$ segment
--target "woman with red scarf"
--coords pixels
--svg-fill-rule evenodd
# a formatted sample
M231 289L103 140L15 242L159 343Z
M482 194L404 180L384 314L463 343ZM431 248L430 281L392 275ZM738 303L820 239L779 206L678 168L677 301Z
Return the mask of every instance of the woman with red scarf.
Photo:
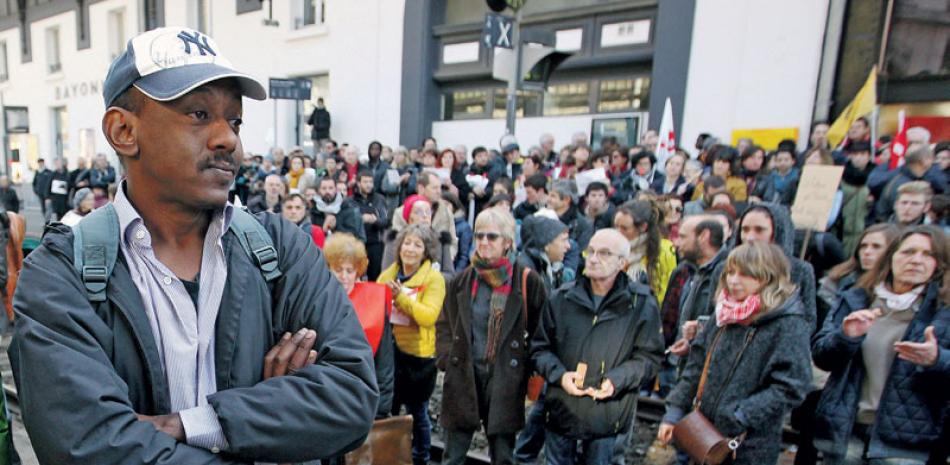
M515 262L514 236L516 220L506 211L490 207L479 214L474 224L476 249L471 265L453 278L447 286L445 304L436 324L436 344L437 366L445 372L440 423L444 430L445 451L442 465L463 465L475 431L484 425L487 434L492 464L512 463L516 434L524 425L524 402L530 370L528 339L535 329L546 297L543 282L536 273Z
M809 345L811 327L795 286L790 280L789 262L780 247L760 242L752 242L738 246L729 254L718 284L715 313L693 343L687 364L679 381L666 399L666 412L657 436L666 443L673 438L677 422L696 409L726 438L735 438L738 444L732 464L775 464L782 449L782 431L784 415L802 402L810 387L812 372Z

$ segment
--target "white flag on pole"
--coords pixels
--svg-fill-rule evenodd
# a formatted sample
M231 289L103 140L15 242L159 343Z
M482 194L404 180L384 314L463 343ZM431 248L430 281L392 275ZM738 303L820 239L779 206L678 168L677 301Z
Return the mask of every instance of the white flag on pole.
M665 162L675 153L676 143L675 132L670 98L666 98L663 114L658 134L658 139L656 152L657 168L659 172L665 173Z

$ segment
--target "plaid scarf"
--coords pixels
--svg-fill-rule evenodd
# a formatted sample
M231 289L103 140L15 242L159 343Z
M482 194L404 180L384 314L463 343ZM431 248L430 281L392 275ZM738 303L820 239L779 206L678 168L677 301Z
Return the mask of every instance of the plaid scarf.
M729 324L739 323L744 324L753 316L758 313L761 307L761 301L758 294L754 294L741 301L737 301L729 295L727 290L723 289L717 297L716 307L715 309L717 326L722 327Z
M490 285L492 289L492 294L490 300L490 314L485 355L485 360L490 364L494 363L500 338L501 325L508 296L511 292L513 268L511 261L508 257L503 257L493 262L482 259L476 253L473 257L472 262L474 268L479 277ZM472 293L473 299L477 294L479 279L475 278L472 284Z

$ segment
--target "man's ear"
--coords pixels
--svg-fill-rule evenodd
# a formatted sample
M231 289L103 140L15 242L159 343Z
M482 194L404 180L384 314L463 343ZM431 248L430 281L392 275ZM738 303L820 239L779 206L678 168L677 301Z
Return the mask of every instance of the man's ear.
M137 128L138 118L134 113L124 109L116 107L110 107L106 112L103 118L102 125L103 133L109 143L113 148L118 156L134 158L138 157L139 149L137 139Z

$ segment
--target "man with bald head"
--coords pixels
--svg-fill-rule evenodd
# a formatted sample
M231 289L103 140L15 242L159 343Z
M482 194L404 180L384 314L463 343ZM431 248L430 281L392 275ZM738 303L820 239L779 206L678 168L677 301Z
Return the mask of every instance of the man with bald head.
M268 212L280 214L283 198L286 192L286 188L282 177L276 174L270 174L265 177L263 191L250 199L248 202L248 210L252 213Z
M617 442L626 439L635 410L641 381L655 376L663 350L657 302L646 285L630 280L623 271L629 260L629 242L618 230L608 228L596 231L584 252L585 262L584 275L578 278L575 286L566 286L555 291L543 309L541 322L532 341L532 357L539 372L547 380L545 449L548 464L565 465L574 464L573 455L579 442L584 446L587 465L605 465L611 462Z

